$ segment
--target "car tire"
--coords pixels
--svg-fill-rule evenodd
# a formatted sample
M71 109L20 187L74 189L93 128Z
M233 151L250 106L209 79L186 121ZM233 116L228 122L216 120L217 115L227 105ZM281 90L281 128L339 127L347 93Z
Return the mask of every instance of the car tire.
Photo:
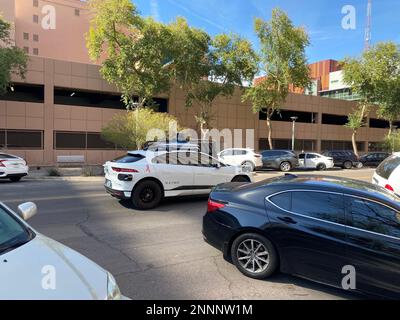
M251 168L251 172L254 172L255 170L255 165L250 161L244 161L246 162L242 163L242 166L247 166Z
M356 169L362 169L364 166L364 164L360 162L359 162L356 167L358 168Z
M353 165L351 161L345 161L343 165L343 168L348 170L353 168Z
M161 187L158 183L154 181L149 180L141 182L137 185L133 191L132 196L132 202L135 207L140 210L149 210L154 208L158 206L161 201L163 196Z
M235 176L232 180L232 182L251 182L249 178L246 176Z
M284 172L288 172L292 170L292 166L290 162L284 161L286 162L282 162L279 167L280 171Z
M21 177L11 177L10 180L12 182L18 182L23 178Z
M317 170L320 171L325 171L327 168L327 166L323 163L317 165Z
M277 269L279 264L279 259L275 248L269 240L259 234L253 233L247 233L240 236L234 240L231 249L231 257L233 262L240 272L251 278L260 280L272 276Z

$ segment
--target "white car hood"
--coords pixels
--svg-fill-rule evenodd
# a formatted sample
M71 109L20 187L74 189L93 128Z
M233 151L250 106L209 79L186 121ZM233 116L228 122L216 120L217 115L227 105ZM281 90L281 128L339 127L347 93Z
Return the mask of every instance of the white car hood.
M107 272L88 259L71 249L55 241L41 235L37 234L33 240L26 244L12 251L0 256L0 300L82 300L103 299L107 299ZM46 283L49 278L48 274L48 270L55 270L55 290L43 288L42 282Z

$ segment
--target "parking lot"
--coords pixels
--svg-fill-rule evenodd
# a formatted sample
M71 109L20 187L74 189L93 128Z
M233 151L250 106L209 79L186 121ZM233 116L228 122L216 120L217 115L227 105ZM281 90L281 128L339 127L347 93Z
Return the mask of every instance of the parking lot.
M22 202L33 201L38 205L39 213L29 222L36 230L69 246L93 260L115 275L123 293L133 299L356 299L360 297L345 292L287 275L278 275L266 281L258 281L247 278L239 273L235 267L224 260L221 253L204 242L201 233L202 217L206 210L207 198L166 200L158 209L145 212L136 211L127 204L114 199L105 193L101 179L94 178L85 181L37 180L26 180L19 183L0 182L0 200L14 209ZM372 169L331 171L324 174L370 181L373 173ZM282 174L270 171L257 174L256 180L260 180Z

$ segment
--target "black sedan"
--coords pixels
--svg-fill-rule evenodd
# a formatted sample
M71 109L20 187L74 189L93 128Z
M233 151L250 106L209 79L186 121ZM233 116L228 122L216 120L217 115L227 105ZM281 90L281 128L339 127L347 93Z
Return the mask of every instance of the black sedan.
M257 279L263 279L271 276L277 271L296 275L339 288L354 290L378 296L400 299L400 206L399 199L379 187L356 180L316 176L304 176L286 175L285 177L275 178L254 184L230 183L216 187L211 194L208 205L208 211L203 220L203 233L206 241L222 251L226 259L231 260L244 275Z
M391 154L384 152L373 152L365 155L360 158L360 162L363 163L364 166L377 167L386 159L391 155Z

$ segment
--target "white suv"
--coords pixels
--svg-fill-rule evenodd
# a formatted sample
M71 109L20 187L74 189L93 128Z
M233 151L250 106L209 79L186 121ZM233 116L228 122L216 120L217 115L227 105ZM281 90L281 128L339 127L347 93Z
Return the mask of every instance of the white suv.
M0 179L9 179L13 182L17 182L21 180L21 178L28 174L29 168L25 160L17 156L12 155L3 153L0 153Z
M251 171L258 169L263 167L262 156L254 152L254 150L250 149L236 148L228 149L224 150L217 155L220 161L226 164L233 165L240 165L249 167Z
M158 151L132 151L126 155L108 162L104 166L106 182L105 187L108 193L119 199L131 199L135 207L142 210L148 210L156 207L164 197L208 194L214 186L222 183L233 182L252 182L252 175L247 172L245 167L225 165L208 154L190 150Z
M387 189L388 190L393 193L400 195L400 153L395 153L390 157L385 160L379 165L374 174L372 182L375 184Z

